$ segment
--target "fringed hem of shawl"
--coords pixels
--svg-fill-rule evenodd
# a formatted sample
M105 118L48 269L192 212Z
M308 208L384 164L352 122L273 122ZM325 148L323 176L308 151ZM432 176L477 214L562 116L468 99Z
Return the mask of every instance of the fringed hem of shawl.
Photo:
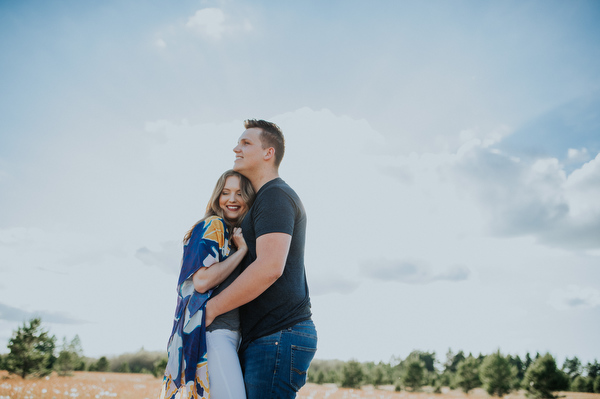
M198 364L196 371L196 377L195 381L190 381L186 384L182 381L181 385L177 387L171 376L165 375L163 379L162 390L158 399L206 399L210 398L208 369L207 360Z

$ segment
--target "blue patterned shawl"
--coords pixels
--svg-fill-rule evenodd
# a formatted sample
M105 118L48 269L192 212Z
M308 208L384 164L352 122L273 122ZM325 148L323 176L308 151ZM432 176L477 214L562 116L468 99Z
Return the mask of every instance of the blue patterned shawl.
M168 346L168 362L163 380L163 386L160 399L196 399L209 397L209 389L207 365L207 353L205 333L205 309L206 303L213 290L203 294L195 292L192 279L194 273L200 269L225 260L230 253L229 234L222 219L213 215L195 227L191 236L184 248L181 270L178 282L178 298L173 327Z

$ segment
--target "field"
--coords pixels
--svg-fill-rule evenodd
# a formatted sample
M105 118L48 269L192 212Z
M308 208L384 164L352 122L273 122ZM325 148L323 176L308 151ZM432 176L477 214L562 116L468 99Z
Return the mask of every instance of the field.
M78 372L71 377L59 377L55 375L38 380L32 379L25 380L0 371L0 399L49 399L90 398L99 399L110 398L133 399L155 399L160 391L161 380L145 374ZM298 394L297 399L330 399L355 398L392 399L484 399L489 397L482 389L477 389L472 392L468 396L459 391L446 391L442 394L397 392L393 392L389 386L378 389L371 387L365 387L360 390L339 388L332 384L319 385L313 384L307 384ZM600 394L593 394L564 392L565 399L600 399ZM526 397L521 393L504 396L505 399L523 399Z

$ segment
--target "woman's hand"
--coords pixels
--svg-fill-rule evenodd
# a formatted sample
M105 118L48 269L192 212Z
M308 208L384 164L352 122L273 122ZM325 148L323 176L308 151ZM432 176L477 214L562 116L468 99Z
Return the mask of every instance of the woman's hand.
M237 250L232 252L226 259L220 262L210 265L210 267L202 267L194 273L193 278L194 289L200 293L204 293L222 283L240 263L249 250L243 237L241 228L234 228L230 238L237 248Z
M242 233L242 229L239 227L237 227L233 229L232 240L236 247L238 251L242 250L243 252L247 251L247 245L244 238Z

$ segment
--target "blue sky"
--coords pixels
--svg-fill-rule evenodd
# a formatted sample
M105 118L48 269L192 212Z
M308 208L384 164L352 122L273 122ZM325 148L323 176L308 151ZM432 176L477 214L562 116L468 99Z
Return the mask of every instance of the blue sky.
M429 1L333 2L150 1L20 1L0 3L0 210L0 344L22 321L40 314L57 337L80 335L86 355L100 356L145 349L164 350L170 329L182 236L201 215L217 175L232 165L233 149L246 118L267 118L282 125L288 144L280 175L298 191L308 211L307 270L320 342L317 357L385 361L416 349L437 351L440 360L448 349L490 353L497 349L514 354L551 351L559 360L576 355L586 362L600 357L600 165L600 27L600 7L596 1Z

